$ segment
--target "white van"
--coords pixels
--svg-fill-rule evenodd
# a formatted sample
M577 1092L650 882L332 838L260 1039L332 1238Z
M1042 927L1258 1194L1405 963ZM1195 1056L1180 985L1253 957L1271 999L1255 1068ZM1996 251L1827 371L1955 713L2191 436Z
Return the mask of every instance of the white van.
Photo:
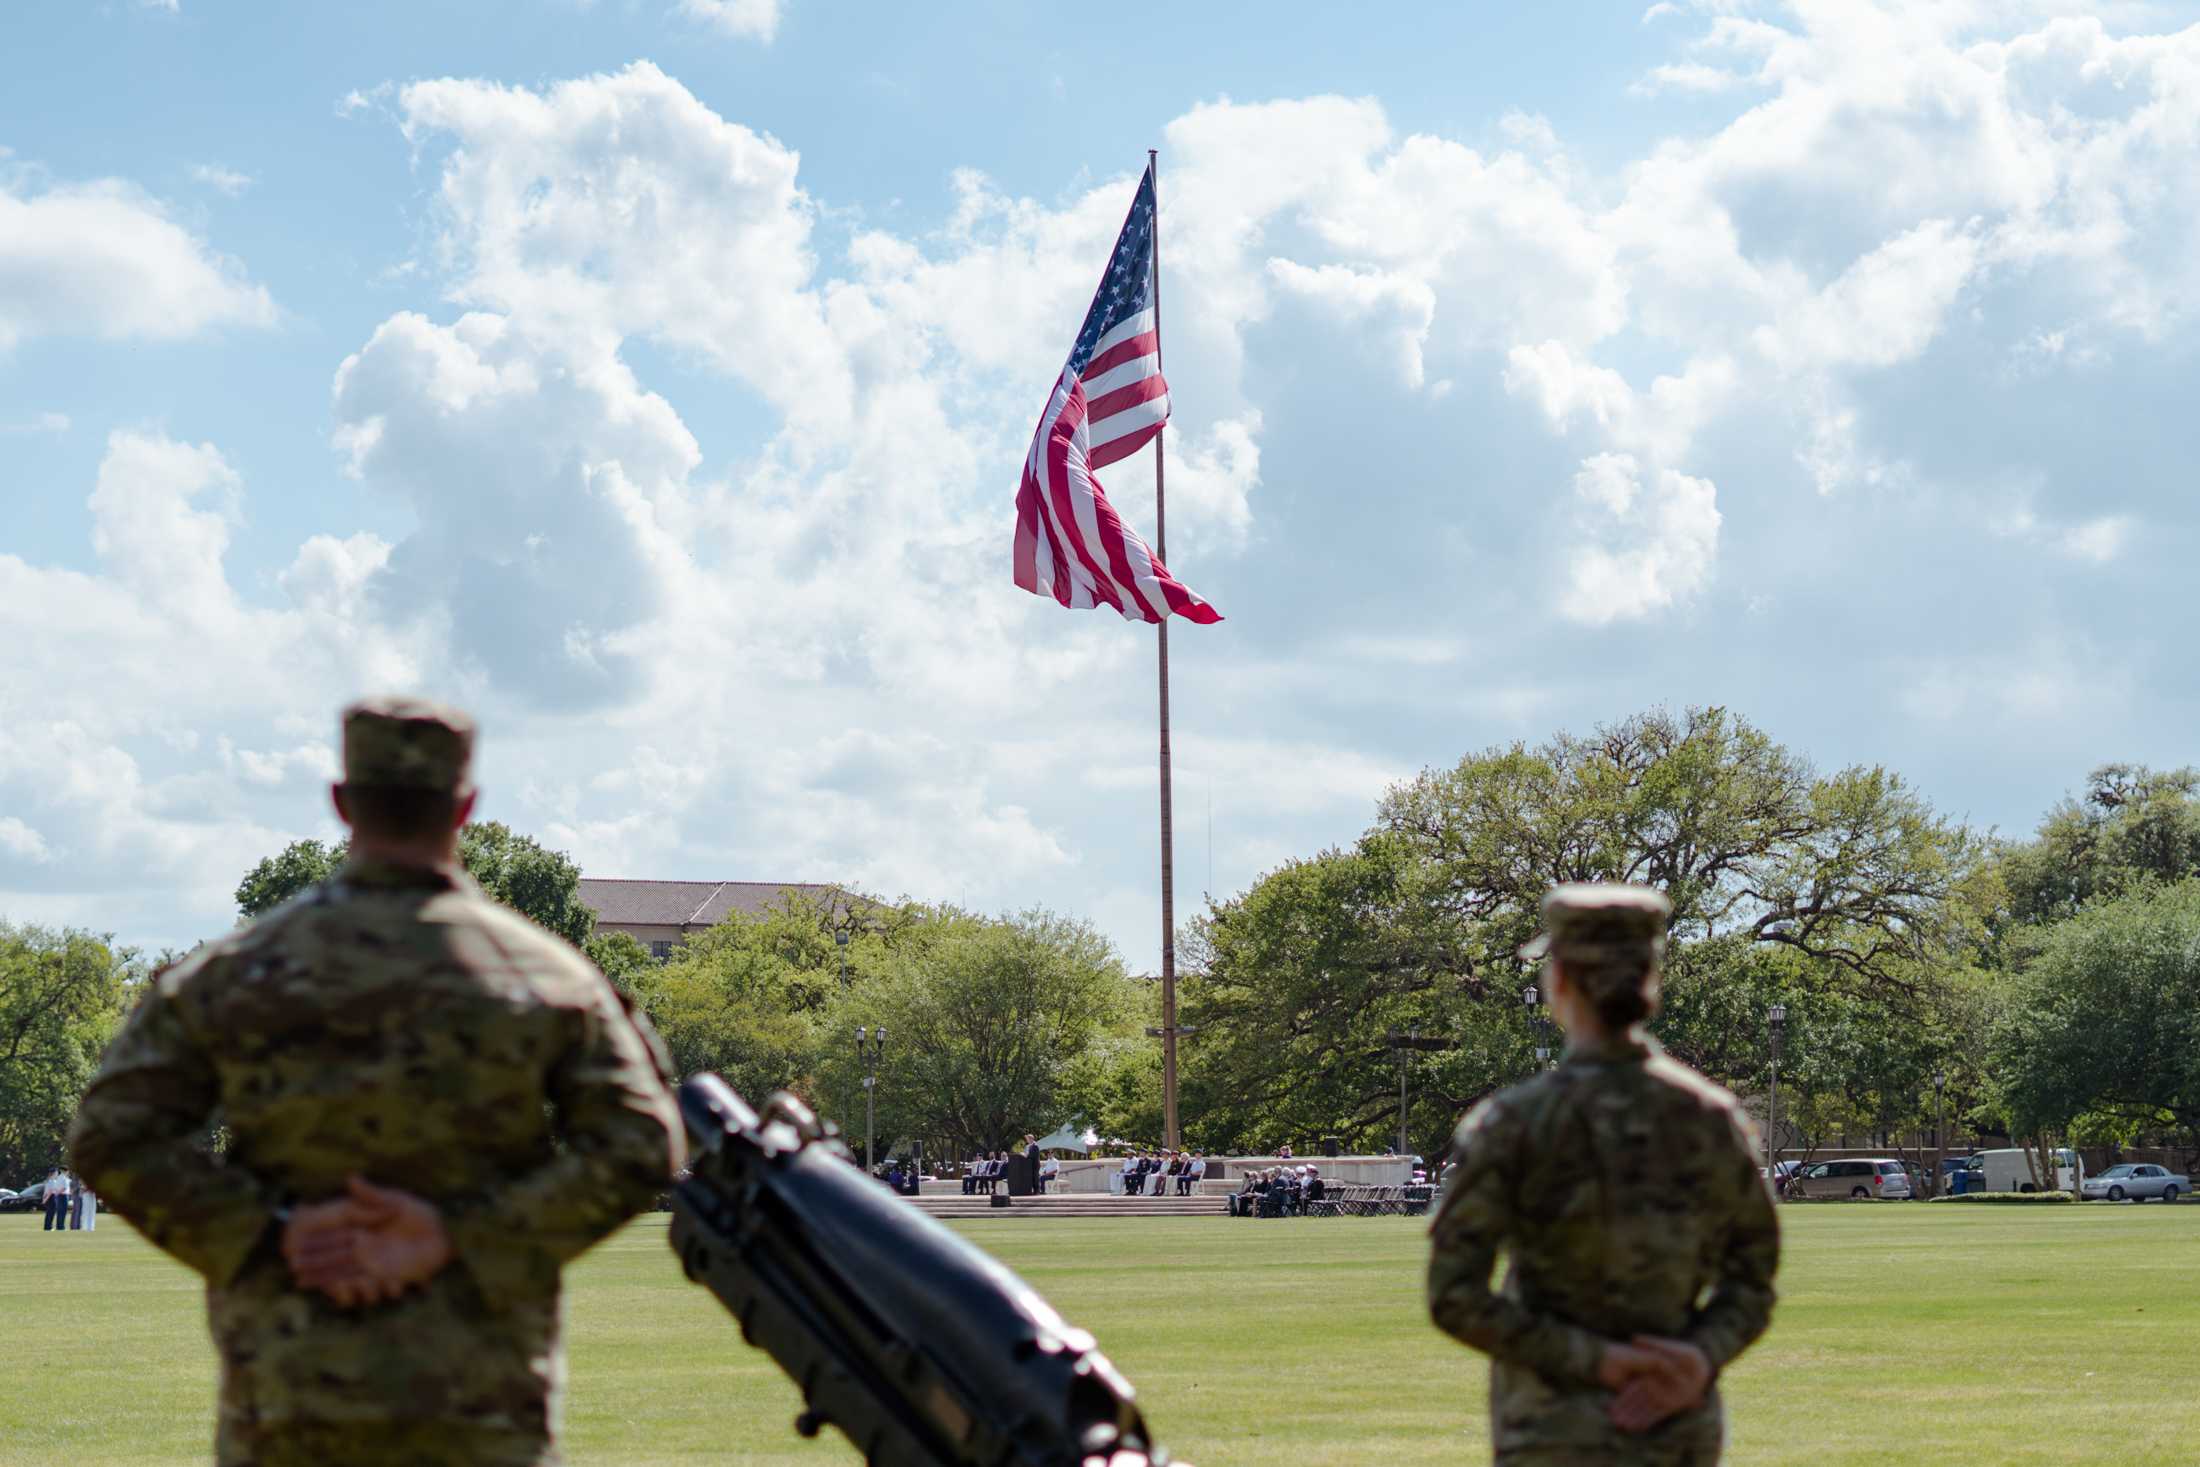
M1968 1158L1965 1167L1964 1192L2033 1192L2042 1190L2035 1178L2036 1162L2025 1148L2006 1148L1980 1152ZM2082 1165L2075 1151L2068 1148L2057 1148L2053 1151L2056 1175L2053 1185L2045 1190L2077 1191L2082 1179Z

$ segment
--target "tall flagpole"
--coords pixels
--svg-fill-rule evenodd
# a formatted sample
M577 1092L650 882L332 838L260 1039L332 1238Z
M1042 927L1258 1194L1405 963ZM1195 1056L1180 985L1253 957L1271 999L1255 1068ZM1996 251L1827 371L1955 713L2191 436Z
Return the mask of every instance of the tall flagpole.
M1168 618L1165 613L1158 627L1159 765L1162 947L1161 951L1164 1148L1172 1151L1179 1147L1177 1020L1173 898L1173 809L1168 652ZM1151 233L1155 351L1159 359L1161 306L1157 150L1149 149L1149 173L1154 181L1154 225ZM1156 512L1154 554L1166 565L1164 470L1164 433L1154 436Z

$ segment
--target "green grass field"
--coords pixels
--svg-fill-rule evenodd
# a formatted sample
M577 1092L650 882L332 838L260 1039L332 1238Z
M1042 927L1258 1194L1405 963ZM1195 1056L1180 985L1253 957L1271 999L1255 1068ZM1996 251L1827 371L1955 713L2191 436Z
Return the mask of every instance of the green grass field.
M1890 1205L1789 1207L1780 1309L1771 1334L1728 1375L1733 1463L1885 1463L1890 1457L1987 1463L2200 1462L2194 1393L2200 1350L2200 1207L2148 1205L2000 1209ZM1486 1462L1483 1362L1433 1333L1420 1307L1421 1225L1407 1220L1263 1221L1131 1219L1093 1222L983 1221L963 1230L1036 1284L1071 1320L1091 1328L1138 1388L1165 1444L1201 1467ZM0 1385L0 1464L188 1462L207 1458L214 1373L194 1279L111 1218L94 1236L41 1234L36 1218L0 1217L0 1313L13 1337ZM570 1295L569 1460L582 1464L828 1464L854 1460L839 1437L804 1443L789 1428L798 1400L765 1357L744 1347L713 1299L679 1277L656 1216L630 1226L578 1266Z

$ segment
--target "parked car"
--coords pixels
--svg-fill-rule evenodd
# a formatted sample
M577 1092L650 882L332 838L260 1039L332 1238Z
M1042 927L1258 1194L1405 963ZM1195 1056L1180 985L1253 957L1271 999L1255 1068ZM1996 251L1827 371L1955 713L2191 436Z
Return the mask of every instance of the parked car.
M1822 1162L1806 1168L1789 1181L1785 1194L1790 1197L1910 1200L1915 1195L1908 1172L1901 1160L1889 1158L1863 1158Z
M2028 1193L2040 1190L2035 1175L2036 1163L2024 1148L2003 1148L1980 1152L1965 1160L1965 1193L2014 1191ZM2075 1191L2082 1178L2082 1166L2076 1152L2068 1148L2057 1148L2054 1153L2056 1177L2050 1190Z
M0 1199L0 1212L17 1212L36 1211L42 1209L45 1185L42 1180L18 1192L11 1193Z
M2081 1196L2113 1201L2134 1200L2156 1197L2172 1202L2192 1189L2187 1176L2172 1173L2160 1165L2126 1163L2113 1166L2096 1175L2085 1177Z

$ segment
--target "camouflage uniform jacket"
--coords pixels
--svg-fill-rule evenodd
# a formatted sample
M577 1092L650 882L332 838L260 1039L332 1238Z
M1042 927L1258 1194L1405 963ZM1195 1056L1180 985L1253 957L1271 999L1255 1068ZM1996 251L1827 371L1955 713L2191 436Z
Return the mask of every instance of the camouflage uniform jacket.
M160 974L110 1048L74 1122L72 1157L105 1200L207 1281L210 1321L222 1368L218 1459L224 1463L387 1461L552 1462L561 1366L559 1269L651 1200L679 1162L680 1137L654 1039L580 953L486 898L464 874L353 861L332 880ZM390 1303L349 1312L290 1284L273 1210L336 1195L352 1172L433 1200L443 1212L455 1261L423 1288ZM198 1143L217 1117L230 1138L218 1156Z
M1610 1396L1595 1380L1603 1343L1646 1334L1691 1340L1720 1370L1766 1329L1772 1307L1779 1238L1772 1199L1756 1167L1750 1127L1730 1094L1642 1040L1569 1051L1561 1066L1493 1097L1469 1113L1454 1141L1458 1161L1435 1216L1428 1288L1432 1317L1444 1331L1492 1357L1491 1428L1498 1463L1707 1464L1717 1461L1723 1422L1717 1396L1639 1436L1618 1431L1605 1416ZM1502 1291L1491 1291L1491 1272L1501 1249L1511 1260Z

